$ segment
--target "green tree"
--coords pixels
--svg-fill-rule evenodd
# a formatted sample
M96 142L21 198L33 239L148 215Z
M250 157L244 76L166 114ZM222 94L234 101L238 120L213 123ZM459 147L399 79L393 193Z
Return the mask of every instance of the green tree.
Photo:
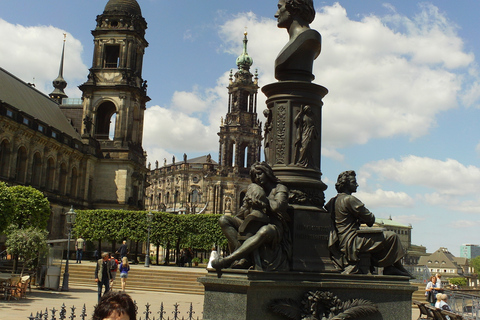
M478 256L470 260L470 266L474 268L475 272L480 276L480 256Z
M14 186L9 188L14 204L14 213L11 222L14 227L21 229L30 226L35 226L41 229L45 229L47 227L47 223L51 213L50 204L46 197L38 190L29 186Z
M467 279L463 277L455 277L457 278L452 278L448 279L450 284L460 286L458 287L466 286L467 284Z
M11 227L9 228L6 241L7 251L10 254L17 256L24 261L21 273L23 276L24 269L27 267L35 267L39 257L43 255L47 252L47 245L46 241L48 232L46 230L34 227L30 227L22 229Z
M13 217L14 213L14 204L11 193L8 186L4 182L0 182L0 235L10 223Z

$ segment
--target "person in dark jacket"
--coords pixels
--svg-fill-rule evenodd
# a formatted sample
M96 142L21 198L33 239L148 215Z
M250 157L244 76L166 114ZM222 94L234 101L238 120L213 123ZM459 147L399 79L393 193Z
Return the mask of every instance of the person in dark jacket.
M102 287L105 286L105 289L104 293L107 293L110 289L110 281L112 277L110 268L109 255L106 251L101 256L102 258L97 261L95 272L95 282L97 282L98 288L98 300L100 301L102 294Z

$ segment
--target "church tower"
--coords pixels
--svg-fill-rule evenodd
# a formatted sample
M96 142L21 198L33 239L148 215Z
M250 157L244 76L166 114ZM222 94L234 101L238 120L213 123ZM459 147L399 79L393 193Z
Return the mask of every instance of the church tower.
M252 75L250 68L253 63L253 59L247 54L247 32L245 32L243 42L243 53L237 58L236 62L238 69L233 78L233 71L230 72L230 82L228 88L229 97L227 114L221 124L219 135L219 161L220 169L223 174L236 173L248 173L250 166L254 163L260 160L261 137L261 124L257 118L257 108L258 74Z
M83 93L83 117L81 133L83 141L90 144L98 143L102 157L95 170L95 187L92 195L94 204L100 207L104 204L117 204L122 208L141 208L143 204L144 177L146 173L145 156L142 146L145 104L151 99L147 96L146 83L142 77L142 67L144 52L148 44L145 38L146 22L142 15L140 7L136 0L109 0L102 14L97 16L97 26L92 32L94 39L93 61L87 81L79 87Z

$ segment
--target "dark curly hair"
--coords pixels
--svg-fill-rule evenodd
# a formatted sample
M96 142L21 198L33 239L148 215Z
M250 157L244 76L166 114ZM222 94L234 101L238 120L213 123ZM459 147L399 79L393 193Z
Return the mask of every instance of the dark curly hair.
M308 24L312 23L315 17L315 11L313 3L313 0L286 0L285 5L286 9L293 15L297 15L308 23Z
M338 193L342 193L347 187L350 182L349 179L352 177L356 177L356 175L355 171L351 170L347 171L345 171L339 174L335 187Z
M93 316L91 320L101 320L110 316L116 311L119 314L127 314L130 320L136 320L137 308L131 297L127 294L122 292L114 292L110 291L101 297L99 303L95 307Z

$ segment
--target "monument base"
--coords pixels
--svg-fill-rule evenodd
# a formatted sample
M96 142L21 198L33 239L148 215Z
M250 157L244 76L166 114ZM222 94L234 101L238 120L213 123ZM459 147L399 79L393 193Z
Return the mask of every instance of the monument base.
M269 306L277 299L291 299L300 302L308 291L317 291L330 292L342 301L353 299L367 299L379 308L377 313L353 319L362 320L411 320L412 300L412 293L416 290L415 286L410 285L409 278L398 276L344 275L336 273L304 273L300 272L270 273L256 271L236 270L228 269L219 276L214 271L210 271L206 276L198 279L205 287L203 320L283 320L292 319L283 315L273 312Z

